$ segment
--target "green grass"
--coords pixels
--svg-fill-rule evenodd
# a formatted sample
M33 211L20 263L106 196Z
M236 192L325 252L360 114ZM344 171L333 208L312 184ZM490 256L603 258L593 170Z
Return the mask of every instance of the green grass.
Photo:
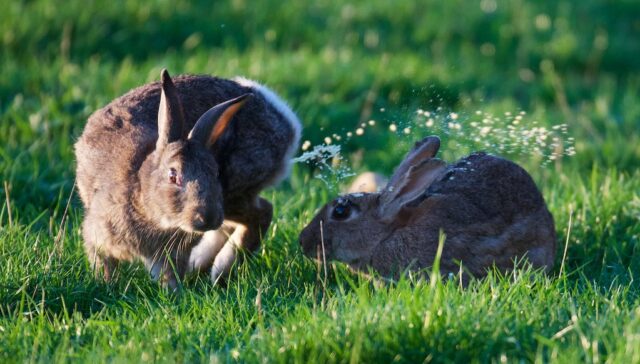
M68 1L63 4L36 0L6 2L0 15L0 169L2 178L0 220L0 361L230 362L473 362L532 361L640 363L640 63L636 60L640 50L640 6L634 1L429 1L422 4L378 0L346 5L336 2L215 2ZM167 294L136 264L120 269L111 285L95 281L84 254L78 230L83 213L77 196L72 194L75 164L72 147L90 113L131 88L158 78L162 66L176 74L186 72L233 76L239 73L265 82L288 99L305 124L303 139L317 144L334 133L345 134L371 118L378 122L364 134L341 143L346 163L356 171L372 169L390 173L414 140L431 132L419 127L409 136L387 131L390 123L408 125L418 109L456 111L465 126L477 110L498 115L526 111L525 124L536 120L543 126L568 123L568 136L575 138L576 155L542 166L540 158L521 152L504 154L526 167L537 181L554 216L558 235L558 256L554 270L547 276L521 269L506 277L494 274L463 289L453 280L433 284L411 276L389 285L351 274L341 264L333 264L327 276L302 255L296 237L318 208L338 192L313 176L318 172L302 164L295 167L290 180L262 194L276 206L273 224L258 253L235 270L227 287L214 287L204 278L191 278L180 296ZM442 128L444 158L451 160L483 145ZM568 245L564 270L560 272L565 241Z

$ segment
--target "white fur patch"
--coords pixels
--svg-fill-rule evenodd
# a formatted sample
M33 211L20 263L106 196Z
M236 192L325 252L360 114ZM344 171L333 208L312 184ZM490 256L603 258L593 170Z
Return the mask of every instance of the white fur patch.
M301 136L302 128L301 124L297 116L287 104L285 101L280 98L277 94L267 87L255 81L242 77L235 77L233 80L243 86L251 88L262 95L290 124L294 132L294 137L285 154L285 166L273 179L272 184L276 184L289 175L292 162L291 160L293 156L298 148Z
M217 255L213 264L211 268L211 279L214 284L222 277L228 276L230 270L236 259L237 253L237 248L235 244L230 240L222 249Z
M192 250L190 254L188 268L188 272L197 271L204 271L209 269L216 256L220 251L228 238L228 234L221 230L214 230L205 232L201 240Z

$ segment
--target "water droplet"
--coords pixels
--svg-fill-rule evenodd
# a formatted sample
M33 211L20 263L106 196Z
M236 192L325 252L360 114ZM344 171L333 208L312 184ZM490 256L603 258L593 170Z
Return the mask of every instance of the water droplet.
M301 149L304 151L308 150L311 145L311 142L308 140L306 140L302 145Z

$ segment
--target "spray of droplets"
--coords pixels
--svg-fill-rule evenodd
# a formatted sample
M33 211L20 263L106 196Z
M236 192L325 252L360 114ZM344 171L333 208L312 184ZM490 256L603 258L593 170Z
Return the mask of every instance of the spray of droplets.
M303 163L317 167L319 172L315 175L331 189L335 188L343 180L354 175L350 167L344 162L340 153L341 149L340 145L330 144L331 140L327 144L317 145L310 151L306 151L299 157L293 159L293 163ZM308 150L311 142L305 141L303 144L303 150Z
M293 161L317 165L320 171L316 176L325 182L330 188L334 188L339 182L353 175L352 170L345 164L340 152L340 143L345 143L355 137L361 137L370 129L387 130L411 143L418 139L427 135L436 135L447 138L458 146L469 151L481 150L505 156L534 155L538 157L543 165L567 156L575 155L574 139L568 135L567 124L558 124L546 127L528 117L524 110L516 113L508 112L498 115L480 110L470 114L462 114L447 111L439 107L433 111L419 109L409 117L381 122L372 119L357 126L354 130L339 134L333 134L324 138L324 144L314 146L311 151L312 143L308 140L303 142L302 147L304 154ZM385 108L380 108L380 114L385 113Z
M544 165L565 156L575 156L574 138L568 136L568 129L566 124L558 124L548 127L540 125L538 121L528 119L525 110L517 113L506 112L502 115L497 115L479 110L472 114L464 117L452 112L448 113L441 111L431 112L418 109L412 123L414 125L426 129L431 133L438 135L447 135L453 141L459 145L463 145L502 155L534 155L539 157Z

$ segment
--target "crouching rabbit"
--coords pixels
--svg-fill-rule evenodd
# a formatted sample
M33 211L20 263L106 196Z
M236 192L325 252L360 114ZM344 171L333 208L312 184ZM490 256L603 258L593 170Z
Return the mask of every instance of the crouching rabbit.
M256 250L272 219L272 204L258 196L261 190L280 181L288 173L290 157L297 147L301 128L298 119L288 106L268 88L247 79L229 80L207 76L179 76L172 79L164 69L160 81L132 90L91 115L75 147L77 162L77 185L85 210L82 232L87 256L96 273L108 280L119 261L141 260L153 277L174 290L187 271L209 271L214 282L227 275L238 254L238 249Z
M439 138L430 136L417 143L397 168L386 187L379 193L354 193L339 197L326 205L300 234L300 242L306 255L316 257L318 248L322 245L326 258L344 262L352 268L363 271L374 270L386 277L397 278L405 270L423 270L433 265L437 250L441 230L446 235L440 264L441 274L458 273L462 266L465 280L470 276L481 277L493 266L503 272L513 268L514 260L525 259L535 268L552 269L556 250L554 221L537 187L527 172L513 162L484 153L474 153L452 164L448 164L435 157L440 145Z

